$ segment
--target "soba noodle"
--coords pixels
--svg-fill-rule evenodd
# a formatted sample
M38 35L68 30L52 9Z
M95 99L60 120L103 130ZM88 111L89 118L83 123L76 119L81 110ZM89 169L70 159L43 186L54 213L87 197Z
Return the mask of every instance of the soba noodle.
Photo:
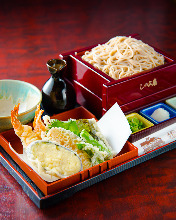
M111 39L106 43L95 47L90 51L86 51L82 58L84 60L91 64L96 68L107 74L114 79L120 79L125 77L130 76L143 71L151 69L160 65L164 64L164 56L155 51L152 47L144 43L140 40L134 38L128 37L118 36Z

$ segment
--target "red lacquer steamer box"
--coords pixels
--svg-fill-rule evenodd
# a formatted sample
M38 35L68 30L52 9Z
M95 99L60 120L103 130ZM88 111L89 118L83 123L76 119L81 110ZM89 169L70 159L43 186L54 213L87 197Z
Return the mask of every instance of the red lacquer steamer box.
M81 105L85 107L89 110L99 118L109 109L111 108L113 104L117 102L121 108L124 113L132 111L142 106L146 106L159 100L169 98L176 94L176 60L167 55L167 54L152 46L155 50L164 56L165 61L164 65L159 66L147 71L142 72L126 78L115 80L82 59L82 55L87 51L98 45L94 45L89 47L70 52L60 55L62 58L67 60L68 65L67 78L73 82L76 91L77 97L77 102ZM140 40L139 34L135 34L130 36Z

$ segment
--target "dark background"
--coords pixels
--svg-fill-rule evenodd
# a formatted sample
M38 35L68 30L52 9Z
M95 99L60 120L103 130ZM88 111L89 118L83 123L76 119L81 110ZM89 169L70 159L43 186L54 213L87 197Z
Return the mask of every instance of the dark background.
M80 1L76 0L52 1L45 0L25 1L3 1L0 1L0 79L17 79L29 82L41 89L46 80L50 77L49 73L46 67L46 62L52 58L56 58L62 53L107 41L111 38L118 35L129 35L135 33L139 33L143 41L163 51L176 58L176 1L172 0L148 0L144 1L140 0L127 1L109 0ZM2 165L0 165L0 219L7 219L116 219L176 219L176 204L175 200L176 194L176 149L169 152L148 161L75 194L74 196L51 208L46 210L39 210L23 191L17 182L13 179Z
M6 1L2 0L0 4L0 79L9 78L26 80L41 88L43 84L49 76L45 63L50 59L58 57L59 54L65 52L85 47L107 41L111 38L118 35L129 35L135 33L139 33L143 41L150 44L176 58L176 1L172 0L156 0L142 1L138 0L128 1L109 0L80 1L76 0L52 1L44 0L28 1Z

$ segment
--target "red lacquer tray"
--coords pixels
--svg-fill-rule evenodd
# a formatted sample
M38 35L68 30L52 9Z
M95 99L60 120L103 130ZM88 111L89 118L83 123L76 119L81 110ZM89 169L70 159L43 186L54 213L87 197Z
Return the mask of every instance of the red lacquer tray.
M22 187L24 191L35 204L37 207L42 209L50 207L70 197L77 192L93 185L108 178L135 166L146 161L166 152L172 150L176 148L176 142L174 142L167 145L158 148L149 152L148 153L141 156L135 157L129 160L119 164L116 166L111 168L106 171L99 174L94 177L92 177L73 185L53 194L45 196L40 190L32 181L20 168L10 157L3 149L4 148L0 147L0 161L2 164L16 180L21 186Z
M51 183L45 181L31 168L19 157L16 153L22 153L23 149L20 139L15 134L13 129L7 131L0 134L0 144L4 149L20 167L36 185L45 195L53 194L69 187L79 183L104 172L113 167L130 159L138 156L138 151L136 147L131 143L127 141L121 152L114 158L110 160L80 172L67 178L62 179ZM72 110L56 115L51 118L56 118L60 120L67 120L71 118L77 119L84 118L95 118L95 116L83 107L79 107ZM10 144L14 150L10 149L9 142Z

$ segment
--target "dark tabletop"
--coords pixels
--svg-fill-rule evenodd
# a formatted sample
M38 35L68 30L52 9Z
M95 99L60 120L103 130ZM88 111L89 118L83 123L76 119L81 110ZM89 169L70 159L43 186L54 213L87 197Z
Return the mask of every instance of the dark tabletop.
M111 38L118 35L129 35L135 33L139 33L143 41L152 45L167 53L172 57L176 57L176 1L172 0L125 1L111 0L98 0L80 1L76 0L54 1L37 0L33 1L6 1L2 0L0 3L0 79L16 79L26 81L33 84L41 89L46 80L50 77L45 63L52 58L57 58L59 54L99 43L107 41ZM73 196L50 208L43 210L38 209L25 193L21 187L2 165L0 165L0 219L115 219L176 219L176 149L170 151L116 175L92 186L74 194Z

